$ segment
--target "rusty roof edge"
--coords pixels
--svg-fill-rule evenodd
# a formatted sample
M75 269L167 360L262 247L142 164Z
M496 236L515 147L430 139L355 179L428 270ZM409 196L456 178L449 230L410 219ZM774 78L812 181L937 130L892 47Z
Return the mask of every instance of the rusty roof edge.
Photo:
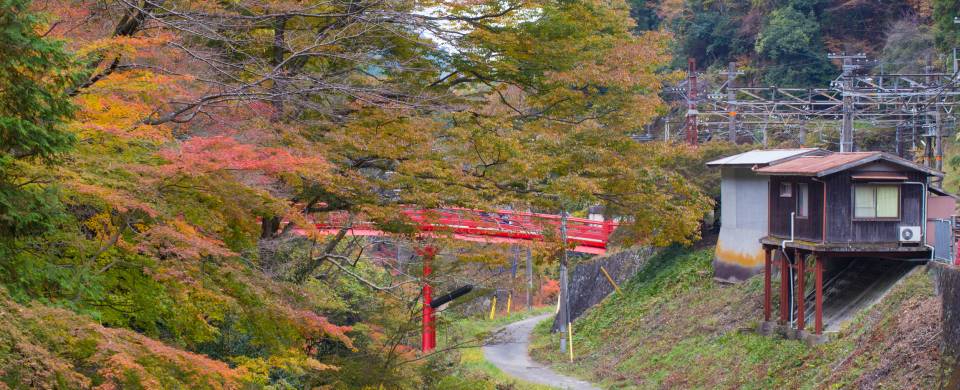
M778 164L773 163L759 168L755 167L753 171L760 175L777 176L794 176L817 177L822 177L870 163L881 160L885 161L921 172L931 176L944 177L943 173L930 168L919 165L911 161L883 152L860 152L866 155L862 158L856 159L843 164L816 172L763 172L763 168L772 167ZM809 155L802 155L795 158L809 157ZM835 153L831 153L826 156L828 156ZM786 161L795 159L793 158Z
M883 152L879 152L836 166L820 171L810 176L822 177L859 166L882 159Z
M872 162L882 160L916 170L932 176L944 177L943 173L930 168L919 165L911 161L883 152L878 152L870 157L857 160L835 167L827 169L816 174L817 177L822 177Z

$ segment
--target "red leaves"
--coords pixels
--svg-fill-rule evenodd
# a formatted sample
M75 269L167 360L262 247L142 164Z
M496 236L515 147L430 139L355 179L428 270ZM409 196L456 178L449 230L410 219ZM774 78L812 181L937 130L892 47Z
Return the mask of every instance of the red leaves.
M254 145L241 143L231 137L219 136L211 137L195 137L186 141L178 148L160 151L161 156L171 162L162 168L169 173L178 173L193 176L207 174L219 171L247 171L260 172L273 175L283 173L312 170L322 170L326 169L326 162L320 157L302 157L293 155L289 150L272 147L262 147Z
M329 322L326 318L308 310L295 310L293 315L301 320L302 329L301 330L308 340L317 340L327 337L337 340L353 351L357 350L352 341L346 333L353 329L349 326L340 326Z

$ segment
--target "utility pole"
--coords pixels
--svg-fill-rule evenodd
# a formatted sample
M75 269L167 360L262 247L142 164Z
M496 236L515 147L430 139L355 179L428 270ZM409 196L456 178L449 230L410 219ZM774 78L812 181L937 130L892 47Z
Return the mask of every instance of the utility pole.
M827 58L834 59L841 59L843 63L841 80L842 110L842 122L840 138L840 152L850 152L854 151L853 133L853 122L854 110L852 93L854 85L853 71L860 67L852 62L855 59L866 59L863 53L854 55L838 54L830 54Z
M926 123L924 136L926 145L925 156L926 166L935 168L934 155L935 155L933 143L936 141L936 136L939 132L939 117L935 103L932 107L927 106L927 111L924 118ZM932 59L929 55L927 55L924 68L925 78L925 85L929 88L932 84L932 78L931 74L933 70ZM932 125L930 122L932 116L934 120Z
M736 117L737 113L736 108L736 91L734 85L734 80L737 75L743 74L743 72L736 71L736 63L731 61L728 65L727 76L727 84L726 88L727 92L728 114L728 140L732 143L737 143L737 130Z
M903 158L904 156L902 146L902 125L897 125L895 129L895 151L897 156Z
M687 103L688 109L686 117L686 139L688 144L695 145L698 143L698 139L697 116L698 112L696 107L697 95L697 85L696 66L694 58L688 58L688 80Z
M567 328L570 322L569 315L569 305L568 266L568 262L566 246L567 244L567 213L565 208L561 213L560 234L562 248L560 255L560 309L558 314L560 323L561 342L560 343L560 352L565 352L567 349Z

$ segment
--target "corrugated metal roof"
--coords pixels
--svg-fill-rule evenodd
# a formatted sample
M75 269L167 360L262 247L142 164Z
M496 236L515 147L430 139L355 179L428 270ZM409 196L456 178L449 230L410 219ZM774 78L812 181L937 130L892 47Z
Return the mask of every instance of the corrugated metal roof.
M834 153L823 156L806 156L756 170L758 173L767 174L815 175L820 172L879 155L879 152L848 152L846 153Z
M754 150L708 162L706 166L738 165L745 166L765 165L786 159L814 152L820 150L813 148L802 148L798 149L782 149Z
M755 170L758 174L777 175L824 176L874 161L883 160L932 175L940 176L943 174L898 157L880 152L846 152L842 153L834 153L822 156L803 156L777 164Z

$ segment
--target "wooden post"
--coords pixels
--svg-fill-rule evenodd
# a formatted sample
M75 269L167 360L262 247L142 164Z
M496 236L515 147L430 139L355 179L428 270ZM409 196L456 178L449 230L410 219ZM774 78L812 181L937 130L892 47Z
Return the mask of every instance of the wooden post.
M823 271L824 265L823 263L825 259L823 256L815 257L815 331L817 335L821 335L823 330L822 308L823 292Z
M786 325L789 321L788 304L789 306L788 297L789 275L788 267L790 266L786 253L782 252L780 258L780 274L781 278L780 293L780 321L781 325Z
M797 270L796 274L797 278L796 290L797 310L797 329L803 332L805 325L805 309L804 305L805 301L805 288L804 284L805 280L805 261L804 257L799 249L795 249L796 257L796 262Z
M612 278L602 265L601 264L600 269L605 276L608 281L614 288L616 292L622 294L622 293L619 287Z
M764 246L765 261L764 284L764 320L768 322L771 320L772 302L772 288L771 283L772 275L771 252L770 248Z

